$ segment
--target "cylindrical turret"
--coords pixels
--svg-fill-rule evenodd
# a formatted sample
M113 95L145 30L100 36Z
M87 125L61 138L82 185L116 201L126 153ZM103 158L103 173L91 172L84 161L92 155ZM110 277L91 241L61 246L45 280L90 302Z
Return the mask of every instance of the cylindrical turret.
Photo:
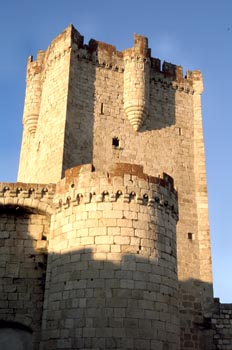
M124 61L124 92L123 96L124 100L124 109L127 116L135 131L138 131L142 124L148 112L149 104L150 73L150 52L148 48L147 38L139 35L134 35L134 48L123 51Z
M44 51L40 51L37 60L34 62L31 55L28 60L27 70L26 91L24 109L23 121L24 127L28 130L30 134L34 135L36 131L40 108L41 96L41 78L42 64L44 55Z
M65 179L58 184L56 200L58 213L52 217L49 261L48 265L43 328L43 349L52 348L61 348L106 349L110 348L125 349L135 349L139 347L143 349L157 349L158 344L173 350L178 349L179 336L177 291L178 285L176 267L176 239L177 199L171 178L166 175L163 179L146 176L140 165L120 164L107 174L91 171L88 165L67 170Z

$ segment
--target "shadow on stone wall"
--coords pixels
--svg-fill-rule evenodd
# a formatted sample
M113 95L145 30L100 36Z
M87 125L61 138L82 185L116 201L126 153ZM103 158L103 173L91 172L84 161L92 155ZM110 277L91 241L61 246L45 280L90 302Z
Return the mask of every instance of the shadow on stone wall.
M93 249L86 248L61 255L53 254L49 256L49 282L47 279L47 294L45 298L45 311L47 319L43 325L43 346L54 349L58 346L62 348L97 349L161 349L170 350L185 349L216 350L215 331L212 321L213 306L210 299L207 312L203 311L207 308L202 302L202 290L213 288L210 284L197 280L191 280L179 283L170 278L170 271L160 268L158 260L152 263L145 258L129 254L124 254L120 262L112 262L104 260L93 260ZM178 294L181 288L185 291L184 302L179 303ZM192 296L193 287L195 291L195 300Z
M212 324L211 299L209 303L207 315L202 311L207 309L202 303L201 292L213 286L201 281L193 280L178 283L175 279L176 271L175 263L171 269L168 261L160 263L159 254L151 260L125 251L120 261L108 261L102 258L94 259L94 247L72 250L63 254L51 253L48 257L48 264L46 272L46 238L49 219L43 215L17 207L1 207L0 216L1 274L0 297L0 324L1 344L14 345L13 349L38 349L41 338L40 332L43 313L42 337L43 341L40 349L140 349L154 349L177 350L181 330L182 348L205 350L229 349L225 347L216 347L213 342L218 329ZM179 310L178 292L181 288L184 302ZM190 292L194 287L197 298L193 299ZM31 334L33 334L33 348L31 344ZM182 320L179 326L179 311ZM46 273L46 291L45 288L45 271Z
M32 330L29 328L20 323L7 321L0 321L0 349L9 350L29 350L33 349L32 342Z
M227 304L223 303L220 303L220 299L216 298L214 300L214 308L213 315L211 321L212 332L214 341L216 348L214 349L219 350L231 350L232 348L232 303Z
M96 71L96 65L92 61L92 51L87 46L83 44L83 39L80 41L79 33L74 29L72 33L73 39L73 44L71 55L68 92L67 111L65 134L65 140L63 169L63 176L66 169L79 165L93 163L93 135L94 113L95 93ZM82 48L86 53L85 58L79 56L79 52Z
M174 266L173 271L167 266L165 276L161 276L165 269L159 262L159 258L149 261L145 258L130 254L122 254L122 259L117 261L109 261L103 259L95 260L93 249L87 248L73 250L62 255L56 254L49 254L44 309L46 317L43 322L43 349L49 348L88 349L155 349L162 346L166 349L177 349L179 340L179 328L177 291L178 287L177 280L172 277L177 275Z
M210 297L206 298L205 295L212 295L212 284L196 279L189 279L185 281L179 281L179 290L180 296L179 301L180 323L180 341L181 345L180 349L188 349L211 350L216 350L213 337L212 316L214 307L213 304L213 298Z
M162 78L158 80L151 80L150 99L150 103L149 112L147 117L140 131L142 132L154 130L158 130L166 128L176 124L176 90L170 87L168 83L162 80ZM170 79L170 85L172 80ZM173 81L175 78L173 76Z
M26 209L21 207L1 206L0 209L0 275L1 279L0 288L0 349L31 349L31 332L33 335L35 344L39 342L42 315L47 261L47 240L48 222L45 216Z
M186 80L183 75L182 67L169 63L164 61L162 65L160 60L156 58L151 58L151 68L150 91L150 103L148 116L141 131L159 130L176 124L176 112L177 114L176 106L180 105L176 101L177 94L180 94L180 91L189 92L188 82ZM187 95L184 97L187 98Z

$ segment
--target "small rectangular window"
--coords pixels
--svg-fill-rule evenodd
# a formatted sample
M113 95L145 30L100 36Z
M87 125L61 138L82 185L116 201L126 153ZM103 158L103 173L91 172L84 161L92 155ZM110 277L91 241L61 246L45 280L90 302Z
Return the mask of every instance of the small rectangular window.
M194 240L194 234L192 232L188 232L187 234L187 238L190 240Z
M118 148L120 144L119 139L116 137L115 136L112 140L112 146L116 148Z

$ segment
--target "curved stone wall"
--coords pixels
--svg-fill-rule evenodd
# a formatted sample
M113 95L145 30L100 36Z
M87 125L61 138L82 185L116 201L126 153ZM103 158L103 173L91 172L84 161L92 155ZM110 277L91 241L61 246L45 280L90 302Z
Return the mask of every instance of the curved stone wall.
M176 239L177 199L171 178L165 175L163 179L150 177L142 173L142 167L121 164L108 173L92 172L90 166L77 167L66 172L66 177L58 184L54 201L58 210L51 220L51 239L49 245L49 254L44 311L42 348L61 348L69 349L78 348L105 349L109 348L126 349L156 349L162 347L168 349L177 349L179 340L176 258Z
M124 109L127 116L129 120L135 131L139 130L144 120L148 114L149 107L150 87L150 52L148 48L148 44L146 38L135 34L135 45L133 49L129 49L124 51L124 66L125 64L123 80L124 84L123 91Z

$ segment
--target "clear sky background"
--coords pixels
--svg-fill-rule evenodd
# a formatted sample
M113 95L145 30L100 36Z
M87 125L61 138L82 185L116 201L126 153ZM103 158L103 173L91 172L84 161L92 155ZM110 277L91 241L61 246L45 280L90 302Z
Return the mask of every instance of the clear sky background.
M56 36L72 23L85 38L86 43L92 38L115 45L119 51L133 46L133 33L141 34L149 37L149 45L152 50L152 56L183 66L184 71L199 69L203 72L205 90L202 98L203 120L207 166L211 236L213 259L214 293L223 302L232 302L232 280L231 276L232 260L232 174L232 105L231 77L232 73L232 0L197 0L193 1L179 0L119 0L115 1L95 0L10 0L1 2L0 11L0 129L0 181L16 182L22 130L22 118L25 88L25 76L27 57L31 55L35 56L38 50L45 49Z

